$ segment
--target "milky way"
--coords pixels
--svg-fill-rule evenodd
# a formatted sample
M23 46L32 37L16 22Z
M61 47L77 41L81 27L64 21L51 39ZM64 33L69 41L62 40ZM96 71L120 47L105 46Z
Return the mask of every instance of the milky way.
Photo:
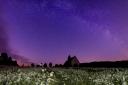
M128 7L128 2L127 0L119 1L121 0L116 0L116 2L111 0L79 0L5 0L4 11L4 19L8 24L8 33L10 42L9 43L13 50L15 51L19 54L25 56L31 61L38 62L48 62L53 61L56 63L63 63L66 58L67 55L69 54L78 56L79 60L82 62L98 61L105 60L105 61L110 60L119 60L128 59L127 49L128 45L127 33L128 31L127 27L128 17L127 18L128 12L127 13Z

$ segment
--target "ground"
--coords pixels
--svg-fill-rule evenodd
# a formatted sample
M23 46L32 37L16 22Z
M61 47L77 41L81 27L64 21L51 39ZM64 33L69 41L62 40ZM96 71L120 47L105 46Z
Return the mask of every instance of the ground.
M0 71L0 85L128 85L128 69L126 68L87 68L71 69L73 68L67 69L56 68L49 70L41 68L1 68Z

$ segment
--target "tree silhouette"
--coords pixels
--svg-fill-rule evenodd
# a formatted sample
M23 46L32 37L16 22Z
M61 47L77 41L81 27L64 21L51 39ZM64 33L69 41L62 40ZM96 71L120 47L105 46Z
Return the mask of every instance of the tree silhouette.
M13 61L11 57L10 56L9 58L7 53L1 53L0 60L0 65L15 66L18 66L17 61Z
M59 65L57 64L55 64L55 67L59 67Z
M1 53L1 57L3 57L3 63L4 65L8 65L8 57L7 53Z
M43 67L43 63L41 63L41 67Z
M10 63L12 60L12 58L10 57L8 59Z
M45 63L43 67L46 68L47 68L47 63Z
M12 65L15 66L17 66L17 64L18 66L17 61L13 61Z
M63 65L61 64L59 64L59 67L63 67Z
M52 67L52 63L50 61L49 65L50 69Z
M32 62L31 67L35 67L34 62L33 64Z
M10 56L8 59L8 65L12 65L12 58Z
M40 65L36 65L36 67L42 67Z

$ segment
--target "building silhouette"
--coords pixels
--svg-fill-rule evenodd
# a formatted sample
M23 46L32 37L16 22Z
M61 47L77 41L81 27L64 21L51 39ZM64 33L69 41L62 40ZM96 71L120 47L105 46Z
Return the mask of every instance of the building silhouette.
M63 66L64 67L95 67L93 68L98 67L103 67L107 68L116 67L122 67L120 68L128 67L128 60L116 61L101 61L86 63L80 63L76 56L72 57L69 55Z
M80 63L76 56L72 57L69 55L67 60L65 61L64 66L65 67L78 67Z

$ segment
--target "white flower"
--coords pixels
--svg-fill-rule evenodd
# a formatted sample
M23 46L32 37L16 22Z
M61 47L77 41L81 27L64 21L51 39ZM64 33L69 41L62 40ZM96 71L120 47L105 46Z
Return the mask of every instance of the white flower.
M124 76L123 77L122 85L127 85L127 83Z
M42 81L40 85L45 85L44 81L43 83Z
M51 72L50 75L51 78L54 74L54 72Z
M42 72L46 71L44 70L46 69L42 69Z
M46 70L47 69L42 69L42 72L45 72Z
M51 78L48 78L47 81L47 83L50 83L51 82L55 80Z

